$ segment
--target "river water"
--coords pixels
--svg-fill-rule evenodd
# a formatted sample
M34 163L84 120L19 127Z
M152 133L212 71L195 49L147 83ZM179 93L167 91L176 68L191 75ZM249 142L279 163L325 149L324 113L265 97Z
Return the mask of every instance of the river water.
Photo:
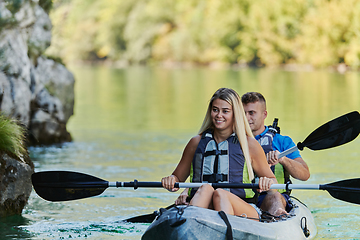
M82 172L110 181L159 181L162 177L171 173L176 165L188 140L196 134L201 124L211 95L220 87L229 87L234 89L240 94L250 91L258 91L264 94L267 100L269 114L266 123L270 125L275 117L279 118L282 134L291 136L295 142L303 141L310 133L325 122L351 111L360 111L360 73L341 74L325 71L301 72L292 72L264 69L219 70L202 68L180 69L169 69L145 67L133 67L125 69L114 69L103 67L70 67L76 78L75 94L76 92L75 113L69 121L68 128L75 140L70 143L45 147L30 147L31 156L35 166L35 171L56 170L65 170ZM151 213L159 208L172 204L178 194L161 189L123 189L109 188L99 196L80 200L64 202L51 202L43 200L33 192L22 215L0 220L1 239L139 239L149 224L131 224L120 221L133 216ZM334 199L326 191L310 190L294 190L292 194L307 204L314 216L318 230L317 239L360 239L360 231L358 227L360 220L360 206ZM306 182L312 184L322 184L360 176L360 137L348 144L328 150L314 151L303 149L302 154L311 171L311 178Z

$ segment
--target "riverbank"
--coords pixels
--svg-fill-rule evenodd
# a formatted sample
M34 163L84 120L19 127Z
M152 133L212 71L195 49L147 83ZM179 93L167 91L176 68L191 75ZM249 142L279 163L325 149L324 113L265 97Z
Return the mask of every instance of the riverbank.
M245 63L243 64L231 64L219 62L213 62L205 64L200 63L188 62L176 62L172 61L156 62L150 62L146 64L131 64L126 61L112 61L107 59L105 60L87 61L83 60L79 60L71 62L67 65L82 66L103 66L113 68L124 69L133 66L140 66L161 67L167 69L193 69L197 68L220 69L226 70L230 69L235 70L250 69L264 69L281 70L293 72L301 72L322 71L337 72L343 74L347 72L359 72L360 70L354 70L349 67L346 64L342 63L328 67L322 68L317 68L309 64L284 64L277 66L269 66L271 67L251 65Z

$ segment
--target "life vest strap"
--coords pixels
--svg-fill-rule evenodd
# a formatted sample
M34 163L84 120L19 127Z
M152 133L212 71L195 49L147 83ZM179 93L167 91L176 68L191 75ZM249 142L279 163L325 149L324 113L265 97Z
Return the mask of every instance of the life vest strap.
M209 175L203 175L203 181L206 181L212 183L216 183L221 182L228 181L228 175L226 174L214 174L216 173Z
M228 154L228 150L221 150L215 149L217 150L207 151L204 153L204 157L215 155L215 156L222 155L226 155Z

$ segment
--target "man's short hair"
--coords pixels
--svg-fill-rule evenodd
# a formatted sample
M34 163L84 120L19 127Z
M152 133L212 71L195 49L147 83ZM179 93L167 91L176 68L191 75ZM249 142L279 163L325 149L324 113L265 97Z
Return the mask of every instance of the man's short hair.
M244 94L243 94L241 98L241 100L243 104L254 103L260 101L258 102L263 102L265 105L265 110L266 108L266 101L264 97L261 93L255 92L248 92Z

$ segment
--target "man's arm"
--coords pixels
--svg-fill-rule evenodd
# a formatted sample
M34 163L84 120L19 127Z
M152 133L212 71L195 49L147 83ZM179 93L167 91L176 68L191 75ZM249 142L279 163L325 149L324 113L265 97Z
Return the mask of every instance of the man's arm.
M294 159L286 158L288 157L283 157L279 159L279 163L283 165L286 170L288 171L291 176L299 180L305 181L309 179L310 175L310 172L308 167L304 160L300 157Z
M267 159L269 164L274 165L278 163L282 164L287 171L288 171L291 176L297 179L305 181L309 179L310 175L309 169L306 163L302 158L299 151L297 151L279 159L278 160L279 150L284 151L296 145L295 144L290 137L278 135L276 135L273 142L273 146L276 151L269 152L267 155Z

